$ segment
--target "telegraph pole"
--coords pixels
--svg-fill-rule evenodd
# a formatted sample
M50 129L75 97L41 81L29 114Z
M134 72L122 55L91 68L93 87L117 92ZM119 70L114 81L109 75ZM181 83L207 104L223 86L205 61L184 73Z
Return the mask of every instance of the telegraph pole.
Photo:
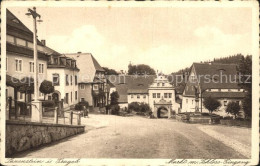
M42 103L38 100L39 92L39 86L38 71L39 69L38 64L37 39L37 16L40 20L41 16L36 12L36 7L33 7L33 10L29 8L28 9L28 13L25 14L29 16L31 15L33 18L33 34L34 52L34 101L32 102L33 106L32 113L32 121L42 122ZM40 21L39 19L38 21Z

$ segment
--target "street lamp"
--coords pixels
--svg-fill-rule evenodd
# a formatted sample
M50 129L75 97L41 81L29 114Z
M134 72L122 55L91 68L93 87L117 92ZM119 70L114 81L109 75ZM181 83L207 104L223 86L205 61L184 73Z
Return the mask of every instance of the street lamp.
M38 73L38 63L37 46L37 26L36 22L39 21L43 22L40 20L41 16L36 12L36 7L33 7L33 10L29 8L28 9L28 13L25 14L28 16L32 16L33 18L33 27L34 27L33 31L33 35L34 53L34 101L32 105L34 105L33 109L32 110L32 121L42 122L42 105L40 101L38 99L39 90ZM39 20L36 20L38 16Z

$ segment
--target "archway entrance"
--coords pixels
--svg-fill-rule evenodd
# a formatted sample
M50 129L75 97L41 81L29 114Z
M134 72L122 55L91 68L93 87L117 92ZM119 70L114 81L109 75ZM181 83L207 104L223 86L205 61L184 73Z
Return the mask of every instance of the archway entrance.
M168 109L162 106L163 107L159 107L157 111L157 118L168 118L169 115L168 110Z
M60 99L60 92L56 91L54 91L54 93L52 95L52 99L55 103L56 106L58 106Z
M154 116L156 116L158 118L171 118L171 111L172 105L171 101L167 101L163 99L162 99L158 102L154 102Z

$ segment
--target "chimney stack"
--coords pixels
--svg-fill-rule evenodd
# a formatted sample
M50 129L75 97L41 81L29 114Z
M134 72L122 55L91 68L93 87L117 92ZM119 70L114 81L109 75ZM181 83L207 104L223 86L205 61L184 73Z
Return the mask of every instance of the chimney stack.
M45 47L46 45L46 40L41 40L41 42Z

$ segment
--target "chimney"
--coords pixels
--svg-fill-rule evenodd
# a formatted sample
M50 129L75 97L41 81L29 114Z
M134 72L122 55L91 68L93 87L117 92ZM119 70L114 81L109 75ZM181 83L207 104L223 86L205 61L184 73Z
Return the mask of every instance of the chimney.
M46 40L41 40L41 42L45 47L46 45Z
M79 54L83 53L79 51L80 52L76 52Z

